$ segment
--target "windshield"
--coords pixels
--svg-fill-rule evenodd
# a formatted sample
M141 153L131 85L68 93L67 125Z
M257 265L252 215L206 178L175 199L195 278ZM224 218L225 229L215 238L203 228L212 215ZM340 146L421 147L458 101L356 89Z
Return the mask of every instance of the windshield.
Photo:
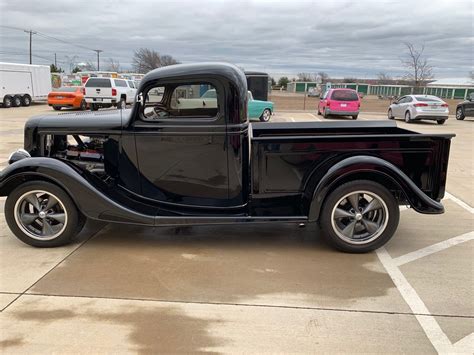
M334 90L331 96L332 101L333 100L340 101L357 101L360 99L355 91L343 90Z
M216 91L215 89L210 89L212 90L208 90L200 97L203 98L217 98Z

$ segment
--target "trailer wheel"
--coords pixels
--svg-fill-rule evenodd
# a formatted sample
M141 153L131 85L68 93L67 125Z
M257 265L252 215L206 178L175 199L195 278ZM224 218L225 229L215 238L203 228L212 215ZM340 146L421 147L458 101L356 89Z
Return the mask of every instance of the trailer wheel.
M10 108L12 105L12 97L10 95L6 95L5 97L4 95L3 104L3 108Z
M321 215L321 225L324 232L323 235L330 245L344 252L363 253L374 250L384 245L393 235L397 228L399 220L399 209L397 200L385 187L372 181L364 180L357 180L349 182L338 187L329 195L324 203Z
M31 99L30 95L27 94L25 95L21 98L21 105L26 107L30 106L31 103Z
M15 107L20 107L22 102L21 97L20 95L15 95L12 100L12 106Z
M38 247L54 247L64 245L70 243L75 236L79 233L79 229L83 226L84 219L82 218L73 201L65 191L56 185L42 181L31 181L20 185L8 195L5 205L5 216L8 225L17 238L27 244Z

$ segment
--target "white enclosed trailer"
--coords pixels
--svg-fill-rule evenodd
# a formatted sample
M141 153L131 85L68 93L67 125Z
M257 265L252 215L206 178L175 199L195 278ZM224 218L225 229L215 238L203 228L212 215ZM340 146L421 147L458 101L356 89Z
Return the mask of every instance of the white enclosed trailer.
M32 101L46 101L49 93L52 89L50 67L43 65L34 65L10 63L6 63L0 62L0 102L3 107L8 107L29 106Z

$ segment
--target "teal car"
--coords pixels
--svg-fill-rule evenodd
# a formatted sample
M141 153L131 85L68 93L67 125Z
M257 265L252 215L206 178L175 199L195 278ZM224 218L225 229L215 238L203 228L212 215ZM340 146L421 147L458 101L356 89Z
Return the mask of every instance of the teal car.
M273 102L269 101L255 100L252 94L249 90L248 93L248 116L250 120L259 120L263 122L269 122L273 113L274 106ZM216 98L216 93L215 89L212 89L207 91L200 97L204 99L209 99Z

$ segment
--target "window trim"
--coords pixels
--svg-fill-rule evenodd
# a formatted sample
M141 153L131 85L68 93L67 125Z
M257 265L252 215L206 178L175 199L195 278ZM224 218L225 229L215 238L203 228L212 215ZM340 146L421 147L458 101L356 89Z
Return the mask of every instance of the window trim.
M200 123L207 124L216 122L224 118L223 124L225 124L225 89L217 80L205 78L206 79L192 79L184 81L182 80L163 80L165 81L158 80L151 83L144 87L140 93L141 93L145 99L148 92L154 88L162 86L165 87L165 91L163 95L163 98L168 95L166 87L173 86L173 92L177 87L185 85L196 85L203 84L212 85L216 92L218 107L217 114L212 117L184 116L173 116L169 118L147 119L144 115L145 103L139 107L136 122L151 124L161 124Z

